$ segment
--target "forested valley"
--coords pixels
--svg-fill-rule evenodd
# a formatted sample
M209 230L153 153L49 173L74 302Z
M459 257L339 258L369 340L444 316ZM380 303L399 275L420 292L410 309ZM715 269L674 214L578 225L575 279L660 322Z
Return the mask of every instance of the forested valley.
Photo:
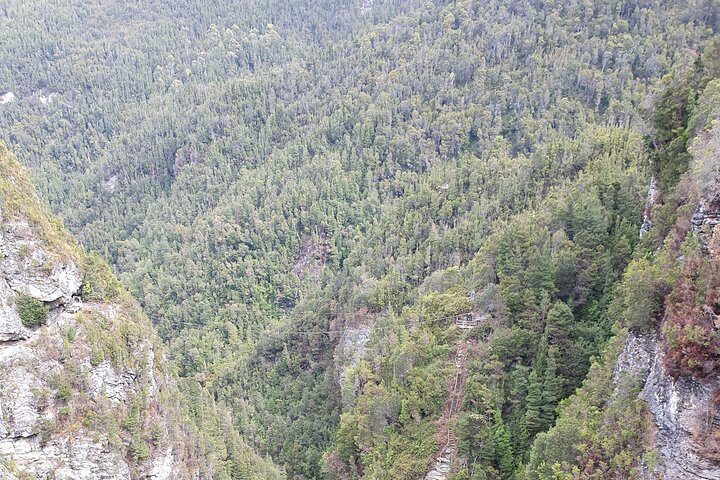
M106 260L155 326L188 405L182 423L197 434L196 450L208 460L200 478L235 479L253 478L406 480L427 478L443 448L451 452L448 471L435 478L458 480L667 478L653 472L663 459L652 443L653 418L640 396L641 380L620 374L616 363L630 337L656 331L670 376L714 382L720 365L720 324L704 314L720 315L720 236L693 224L697 203L709 198L703 212L718 208L720 77L720 4L713 0L359 0L91 1L3 0L0 11L0 137L28 171L41 197L87 250ZM720 432L709 427L702 432L703 458L720 462ZM459 328L455 318L479 319L476 328Z

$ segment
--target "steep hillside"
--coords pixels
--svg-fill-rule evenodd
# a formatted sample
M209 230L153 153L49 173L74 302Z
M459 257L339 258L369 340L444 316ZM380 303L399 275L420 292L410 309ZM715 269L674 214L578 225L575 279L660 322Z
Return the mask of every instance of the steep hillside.
M38 201L23 169L0 143L0 423L0 462L5 470L3 478L79 479L124 478L180 479L185 478L230 478L223 464L228 461L206 444L205 433L191 422L186 397L180 394L175 374L168 369L163 350L150 323L98 256L84 253L58 220L48 215ZM245 467L245 478L280 478L273 468L239 443L235 468Z
M617 321L614 339L592 368L582 388L560 407L560 416L554 429L537 437L525 474L525 479L606 478L720 479L720 415L718 370L720 362L720 231L716 227L720 221L720 86L718 64L720 42L716 40L708 46L701 57L692 53L664 79L651 112L654 127L650 144L656 179L652 184L642 243L626 271L614 299L610 314Z
M605 387L623 335L614 322L636 331L663 303L637 289L649 268L664 295L674 286L675 264L651 262L688 200L667 195L688 172L687 121L713 63L694 60L720 25L720 6L714 1L376 0L256 0L157 2L10 0L2 8L0 82L10 90L0 105L0 132L30 167L42 193L84 246L107 259L156 326L187 399L189 419L202 432L199 450L214 453L224 475L245 476L245 440L296 479L416 480L432 470L437 459L447 458L441 477L509 479L558 463L540 447L558 417L558 405L582 386L589 372ZM632 462L626 458L649 446L637 437L644 424L614 444L596 436L597 444L620 446L597 461ZM632 393L608 415L627 414L629 425L644 419ZM648 185L654 173L662 206L647 209L642 241L639 237ZM661 79L674 65L691 76L669 88ZM461 317L479 321L477 328L462 329ZM461 369L452 360L464 344ZM590 366L604 352L604 368Z

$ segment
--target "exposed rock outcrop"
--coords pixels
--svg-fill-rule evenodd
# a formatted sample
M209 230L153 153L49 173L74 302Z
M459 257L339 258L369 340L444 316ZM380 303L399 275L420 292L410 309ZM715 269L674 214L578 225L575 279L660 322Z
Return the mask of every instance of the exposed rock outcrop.
M14 301L14 295L10 287L5 279L0 276L0 342L9 342L27 338L27 331L23 326L20 319L19 313Z
M716 193L713 197L702 199L695 210L691 220L692 228L697 235L704 252L709 253L709 247L710 239L715 228L720 222L720 193Z
M639 235L641 238L652 229L652 211L657 199L658 191L657 183L655 178L653 175L648 190L647 200L643 215L643 222L640 228Z
M714 392L720 385L718 378L697 379L689 374L684 374L675 379L669 374L665 366L664 356L666 339L658 332L640 333L629 333L625 347L618 359L613 375L616 384L621 373L629 373L640 377L644 383L640 396L645 402L654 420L653 447L658 452L658 463L653 473L661 478L676 480L705 479L720 479L720 463L713 452L716 447L708 448L706 442L720 426L720 417ZM696 234L705 255L714 255L719 252L712 252L711 241L715 227L720 223L720 189L716 182L708 182L716 188L706 188L695 209L691 221L692 231ZM656 194L656 187L653 182L650 187L647 206L641 236L652 226L649 216Z
M720 479L720 465L704 457L701 452L703 448L703 437L700 432L705 424L712 428L720 427L720 421L712 404L712 389L710 385L702 383L686 375L675 380L668 375L663 365L659 342L654 342L654 350L651 364L641 395L654 417L657 430L655 438L655 447L660 455L661 462L658 468L665 478L681 480L686 479Z
M0 480L18 480L16 476L11 473L6 467L0 464Z
M15 102L16 98L16 95L12 92L8 92L0 96L0 105L9 104Z
M618 357L616 364L613 371L613 384L617 384L623 375L645 378L652 364L657 353L658 334L654 332L630 332L627 339L623 350Z
M615 385L623 374L637 376L644 382L640 396L647 404L648 408L654 419L655 426L653 447L658 453L659 462L653 473L655 477L676 480L687 480L696 479L713 480L720 479L720 466L702 455L704 437L701 432L705 428L720 428L720 419L712 403L712 387L689 377L682 377L676 380L669 376L664 367L661 337L657 332L630 332L624 349L619 356L613 374L613 378Z
M131 400L147 395L142 407L158 411L142 420L161 426L161 433L166 431L157 389L156 371L146 368L140 372L129 356L124 360L98 360L97 328L108 327L106 334L113 338L115 331L109 322L130 322L122 316L110 319L105 304L87 303L68 312L63 304L52 309L45 325L36 330L23 327L13 304L15 296L20 292L51 303L61 298L70 300L81 284L79 269L71 264L52 267L46 279L32 270L16 254L27 244L8 234L7 227L1 235L7 248L0 275L0 303L3 307L3 340L0 344L0 442L0 458L10 459L19 471L29 473L39 478L71 479L126 478L178 478L172 445L164 442L156 457L150 451L150 441L140 440L149 453L129 453L123 442L134 435L129 427L122 433L122 426L133 414L128 407ZM155 357L150 342L137 338L132 341L131 354L144 359ZM47 260L51 256L38 251L41 247L35 243L30 257ZM113 434L104 429L111 423L121 431Z
M70 259L62 259L54 255L46 248L42 248L42 240L37 236L38 232L24 219L14 220L4 218L2 235L0 235L0 252L2 259L1 263L4 279L14 291L28 295L47 303L55 302L66 303L79 291L82 281L81 274L76 264Z
M176 387L154 352L154 336L150 325L124 291L107 298L97 294L83 302L80 297L86 277L85 256L64 229L37 205L27 180L17 164L0 149L0 480L23 478L75 480L150 478L155 480L191 478L184 433L174 426L175 412L167 399ZM34 299L35 315L42 314L39 323L28 323L18 300L21 296ZM103 289L97 284L95 293Z

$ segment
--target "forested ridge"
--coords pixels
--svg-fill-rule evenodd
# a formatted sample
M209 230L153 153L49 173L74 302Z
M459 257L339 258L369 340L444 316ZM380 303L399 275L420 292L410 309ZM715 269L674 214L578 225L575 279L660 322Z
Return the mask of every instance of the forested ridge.
M295 478L422 479L438 449L438 419L442 417L455 344L470 339L466 391L453 429L459 434L454 479L567 478L626 478L639 474L634 459L650 450L643 442L645 415L632 395L605 410L604 388L627 329L649 328L680 273L662 263L675 219L691 205L679 189L692 164L690 144L715 115L710 93L718 59L713 42L720 8L713 1L340 1L116 2L10 1L0 5L0 93L14 92L14 100L0 105L0 135L30 171L38 189L83 245L105 257L154 323L191 399L189 420L208 435L203 449L227 448L227 463L212 474L217 478L253 478L246 460L229 455L246 442ZM623 437L581 439L604 446L591 460L546 445L577 445L571 411L589 406L616 422L620 416L634 427ZM664 196L649 234L639 237L651 175ZM442 319L472 311L484 320L480 329L462 332ZM690 343L692 331L679 319L673 341ZM697 373L698 365L679 354L675 369Z

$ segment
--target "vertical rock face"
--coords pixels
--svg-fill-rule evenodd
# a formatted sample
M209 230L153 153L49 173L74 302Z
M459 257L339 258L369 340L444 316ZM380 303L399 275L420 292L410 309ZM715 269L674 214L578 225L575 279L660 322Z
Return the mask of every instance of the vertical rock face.
M626 371L640 375L644 382L640 396L646 403L655 423L654 448L658 454L658 463L655 472L660 478L673 479L720 479L720 464L716 454L717 446L706 445L708 441L715 441L720 424L720 413L717 406L717 393L720 388L720 379L713 377L700 380L686 374L674 379L665 368L664 355L666 339L658 332L646 333L631 333L615 368L615 373ZM695 209L691 221L692 231L696 234L705 255L719 255L713 249L711 240L715 228L720 221L720 185L715 184L715 188L706 189ZM654 185L650 186L649 201L655 198ZM650 228L648 211L652 206L650 202L645 217Z
M22 324L20 318L19 313L14 301L14 294L3 276L0 280L0 342L8 342L27 338L27 333Z
M7 468L2 465L0 465L0 480L17 480L17 477L10 472Z
M343 333L334 353L337 376L337 382L347 390L352 390L353 399L356 391L359 387L357 378L354 378L354 385L346 385L348 374L367 354L367 344L370 338L371 330L369 326L359 325L361 326L346 328Z
M2 255L2 267L4 279L14 291L31 296L46 303L59 302L63 304L70 301L73 295L78 294L82 281L80 272L73 260L56 258L42 246L42 241L37 237L37 233L25 219L12 220L8 217L3 223L3 231L0 237L0 251Z
M645 378L653 363L657 354L658 346L658 334L654 332L649 333L635 332L630 332L624 347L617 360L613 373L613 383L617 384L622 375Z
M692 227L693 231L697 234L702 247L706 254L710 253L709 249L710 237L715 228L720 222L720 191L710 198L702 199L695 210L691 220Z
M117 479L148 478L158 480L194 477L189 468L184 435L175 424L171 398L177 393L170 376L163 371L162 358L155 354L151 327L126 294L98 295L104 285L89 283L85 257L65 231L36 204L23 173L0 151L0 480L20 478L61 479ZM95 294L82 296L94 286Z
M653 176L650 183L648 191L647 200L643 215L643 222L640 228L639 236L642 237L649 232L652 227L652 209L656 201L658 193L657 183L655 177Z
M657 332L630 332L624 349L618 358L613 374L615 383L623 373L640 377L643 382L643 388L639 396L646 402L655 424L654 441L653 446L659 455L659 462L654 471L655 475L669 480L720 479L720 465L703 455L705 437L698 433L707 428L715 429L720 428L720 416L713 405L711 385L702 383L690 377L682 377L676 380L668 375L663 364L662 339Z
M720 479L720 465L703 455L703 437L697 434L706 426L715 429L720 427L720 419L712 403L712 387L689 377L684 377L674 380L667 374L662 363L662 354L656 341L654 354L641 396L647 402L649 409L654 417L657 430L655 441L655 447L660 455L659 471L668 479Z

